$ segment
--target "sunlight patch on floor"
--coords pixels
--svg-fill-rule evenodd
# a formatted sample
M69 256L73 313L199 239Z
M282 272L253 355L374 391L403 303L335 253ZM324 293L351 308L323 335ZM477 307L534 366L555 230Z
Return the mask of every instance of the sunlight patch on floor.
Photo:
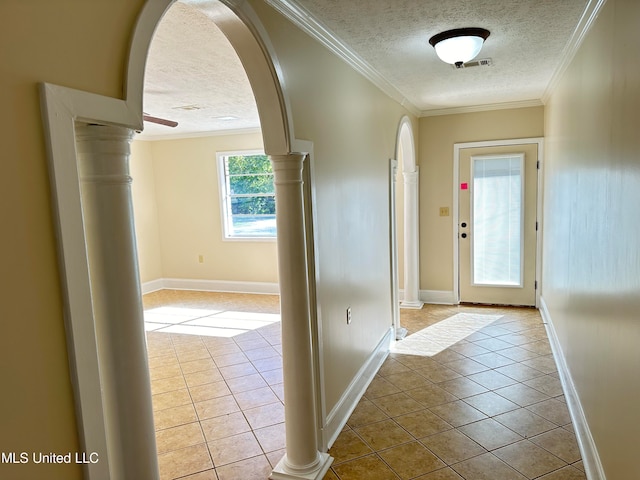
M425 356L432 356L442 351L492 323L503 316L501 315L494 315L463 313L459 313L417 332L394 344L391 349L392 352L414 355Z
M280 314L250 312L210 310L182 307L161 307L148 310L144 312L145 330L163 333L172 333L192 335L222 337L228 338L276 323L280 321Z

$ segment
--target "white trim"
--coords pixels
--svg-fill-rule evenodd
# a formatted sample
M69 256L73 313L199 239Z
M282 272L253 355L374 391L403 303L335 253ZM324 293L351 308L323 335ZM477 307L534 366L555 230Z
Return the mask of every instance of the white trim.
M274 468L269 478L271 480L323 480L333 461L333 458L327 453L319 452L316 461L312 470L310 472L297 470L292 472L286 462L286 453Z
M460 303L459 292L459 253L458 236L459 214L459 172L460 150L469 148L488 147L493 147L513 145L537 144L537 160L540 166L538 171L536 217L538 224L538 234L536 240L536 263L535 282L537 282L536 299L536 307L539 307L539 303L541 287L541 271L542 245L541 236L543 221L542 198L544 189L541 174L543 159L543 151L544 137L530 137L524 138L454 143L453 170L452 222L453 258L453 291L456 304Z
M171 278L161 278L152 281L143 283L142 288L143 295L144 294L163 289L200 291L213 292L246 293L255 294L266 294L275 295L279 294L279 288L278 283L216 280L191 279Z
M587 477L590 480L606 480L606 478L594 440L591 432L569 369L564 356L560 342L557 336L553 322L545 301L541 297L540 302L540 311L548 336L571 418L580 450Z
M331 447L336 439L371 382L389 354L391 344L394 338L394 330L391 326L386 332L374 350L355 376L340 398L336 405L330 412L322 429L323 445L327 449Z
M576 54L584 39L607 0L588 0L582 15L569 41L562 52L561 59L550 80L542 96L542 102L546 105L550 99L553 91L564 73Z
M423 290L420 290L420 298L423 302L431 304L440 304L453 305L458 303L455 293L452 291Z
M316 408L317 442L320 452L328 449L323 447L322 426L326 417L326 405L325 398L323 358L324 352L323 344L321 311L318 307L317 296L317 284L319 280L318 269L319 264L316 246L317 242L317 236L314 226L318 224L315 207L316 201L313 145L311 141L294 139L291 146L292 150L307 153L303 163L303 184L305 227L305 238L307 249L307 263L309 302L310 308L309 314L311 326L312 355L314 355L314 379Z
M420 112L420 117L425 117L470 113L508 109L526 108L542 106L545 104L540 100L536 98L531 100L515 101L481 105L456 107L438 109L428 110L424 110Z
M106 480L112 477L112 459L107 448L108 439L112 435L107 426L113 419L107 418L103 403L99 364L103 361L97 347L80 190L75 139L75 121L120 126L140 131L143 127L142 108L144 71L148 49L154 32L163 14L174 0L147 0L133 28L124 86L124 100L45 83L40 84L41 106L49 165L51 191L57 240L68 354L80 445L84 451L99 451L101 462L83 465L85 479L91 480ZM243 59L250 57L253 61L244 63L249 78L254 78L254 94L259 110L264 114L263 137L265 153L272 154L288 154L293 133L289 104L282 86L282 77L274 51L259 19L246 1L237 6L230 0L220 0L234 10L223 19L219 19L220 25ZM156 454L151 458L141 457L137 451L121 452L121 461L139 462L137 458L157 466ZM138 428L135 424L127 428Z
M419 290L419 299L425 304L435 304L454 305L459 303L453 291L427 290ZM400 289L398 292L398 297L401 302L404 298L404 289ZM401 309L403 306L401 303Z
M352 49L332 31L318 20L304 7L293 0L264 0L286 18L336 55L356 71L365 77L387 95L416 116L420 116L420 110L403 95L398 89Z
M536 286L536 307L540 308L541 304L542 278L543 244L543 223L542 219L543 215L544 177L543 173L544 163L544 141L540 141L538 145L538 168L537 173L538 177L537 204L537 211L536 215L537 229L536 272L536 281L538 282Z
M399 296L399 267L398 252L397 229L396 181L398 166L398 161L395 159L389 159L389 225L390 247L391 292L391 311L392 325L395 331L395 339L402 335L402 328L400 323ZM396 145L396 150L398 147L399 139Z
M160 278L161 279L157 279L142 283L141 284L141 292L143 295L164 289L164 279Z

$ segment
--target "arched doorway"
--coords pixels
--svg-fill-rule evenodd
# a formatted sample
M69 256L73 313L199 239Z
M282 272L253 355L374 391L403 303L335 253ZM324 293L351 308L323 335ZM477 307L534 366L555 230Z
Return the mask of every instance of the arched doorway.
M64 296L67 339L81 444L84 452L100 452L100 462L85 464L85 476L90 479L158 477L151 405L135 247L128 168L129 141L133 130L142 129L143 77L147 51L156 26L173 0L149 0L144 6L135 28L129 56L124 99L111 98L49 84L41 85L45 127L49 143L52 190L57 211L58 239ZM294 140L289 111L273 50L258 18L248 4L213 0L198 0L195 4L212 18L234 47L243 64L252 87L261 120L265 151L274 164L277 208L278 247L283 334L295 318L295 334L283 335L284 377L301 378L314 369L311 347L299 338L310 338L309 323L310 308L308 290L299 288L310 280L307 267L302 179L306 143ZM285 414L287 433L287 452L274 471L272 478L322 478L331 463L331 457L317 450L316 416L314 410L313 375L309 374L309 384L296 387L310 390L309 395L300 395L285 383ZM114 244L121 255L114 257Z
M419 202L419 169L416 163L415 145L411 123L409 118L405 116L401 120L398 130L396 156L400 164L403 182L403 221L404 233L402 245L404 278L404 297L400 305L403 308L421 309L423 305L419 292L419 212L418 208Z

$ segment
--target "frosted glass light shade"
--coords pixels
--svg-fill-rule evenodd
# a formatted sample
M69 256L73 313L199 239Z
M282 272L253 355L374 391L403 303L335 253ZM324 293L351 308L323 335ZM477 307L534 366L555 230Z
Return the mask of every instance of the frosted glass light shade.
M489 35L489 31L479 28L465 28L459 29L451 30L434 35L429 41L434 48L439 58L443 61L450 64L460 64L468 62L478 55L483 45L484 41Z
M439 58L443 61L450 64L454 64L458 62L466 63L476 57L479 53L482 47L484 41L481 37L466 36L461 37L456 37L441 41L434 47Z

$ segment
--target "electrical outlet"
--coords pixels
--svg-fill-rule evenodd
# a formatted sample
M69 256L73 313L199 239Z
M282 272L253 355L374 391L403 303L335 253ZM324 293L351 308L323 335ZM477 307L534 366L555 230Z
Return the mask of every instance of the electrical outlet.
M352 314L351 307L348 307L346 311L346 318L348 326L351 323L352 319Z
M442 216L449 216L449 207L440 207L439 211L439 215Z
M204 257L201 253L198 257L198 262L202 264L203 262L204 264Z

